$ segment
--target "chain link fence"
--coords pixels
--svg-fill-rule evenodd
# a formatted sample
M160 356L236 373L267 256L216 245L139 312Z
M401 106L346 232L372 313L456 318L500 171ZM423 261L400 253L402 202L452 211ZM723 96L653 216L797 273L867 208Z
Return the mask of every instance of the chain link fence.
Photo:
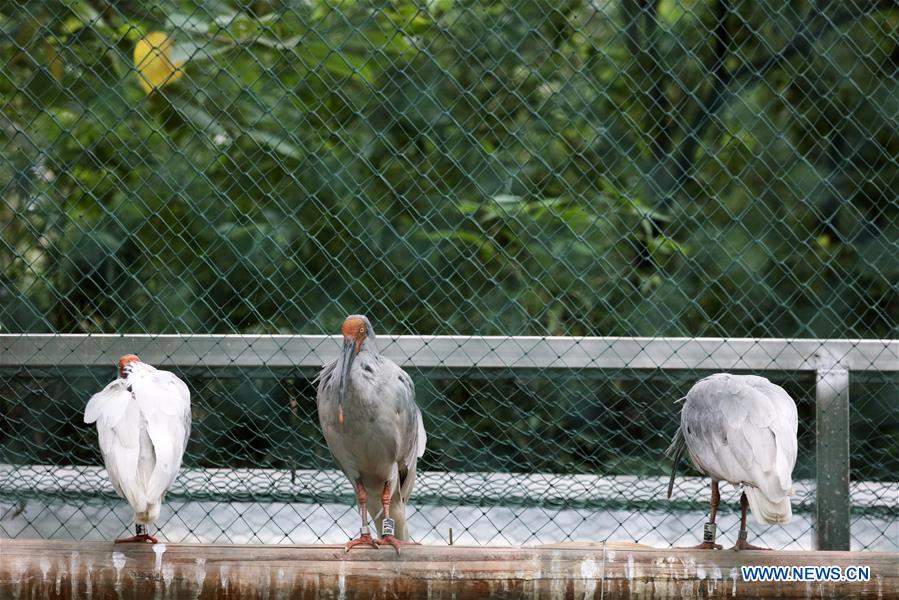
M405 335L896 338L899 317L899 84L898 7L894 1L802 2L707 0L337 2L132 2L27 0L0 4L0 333L332 334L349 313L368 313L378 333ZM660 545L696 543L707 508L706 482L687 470L670 501L664 499L670 462L663 455L676 427L677 400L707 370L646 368L530 369L518 364L420 367L406 356L430 438L409 520L414 539L443 543L451 527L459 544L534 543L610 538ZM358 528L351 487L335 470L318 427L312 368L259 364L213 368L196 363L165 365L187 381L193 394L193 430L184 469L162 510L162 538L172 541L342 543ZM100 465L95 431L80 421L85 401L114 376L114 365L48 366L27 361L0 369L0 536L109 540L130 526L131 512L114 494ZM899 551L899 425L896 371L853 373L850 393L851 545L855 549ZM782 369L773 354L765 373L797 399L800 421L793 522L785 527L750 527L765 546L809 549L815 496L815 373ZM728 542L736 538L738 493L725 485L718 532Z

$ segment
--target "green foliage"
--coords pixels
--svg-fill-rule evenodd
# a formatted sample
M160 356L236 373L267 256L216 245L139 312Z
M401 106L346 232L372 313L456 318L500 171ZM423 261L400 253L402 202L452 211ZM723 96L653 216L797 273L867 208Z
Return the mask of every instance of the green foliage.
M621 3L620 10L601 11L574 0L562 5L522 2L506 5L442 1L426 11L401 1L376 10L365 3L280 5L176 4L26 3L25 11L4 8L2 56L8 66L0 82L6 147L2 293L9 308L0 315L3 330L94 331L316 332L333 329L343 313L364 309L392 332L558 334L880 337L896 334L897 208L890 183L896 175L894 10L816 13L810 6L738 3L727 18L722 48L702 33L716 30L716 3ZM185 76L147 97L138 86L129 51L142 35L156 30L171 34ZM720 52L728 89L714 102ZM790 51L805 42L812 52Z
M0 128L4 159L0 164L0 330L5 332L310 333L334 331L346 313L365 311L381 332L443 334L896 337L899 318L899 207L895 193L899 168L896 9L893 3L731 2L725 14L716 0L593 3L582 0L489 3L461 0L369 2L201 2L76 1L0 2ZM171 34L184 76L147 95L130 58L136 41L153 30ZM461 391L432 391L424 402L438 412L440 397L490 405L510 390L465 385ZM580 450L571 463L610 465L620 460ZM539 392L574 404L575 397L552 385ZM497 426L473 418L475 434L490 437ZM656 422L629 432L634 440L658 431ZM582 449L597 441L595 429L577 441ZM454 443L448 433L434 437L448 448ZM535 395L532 381L521 398Z

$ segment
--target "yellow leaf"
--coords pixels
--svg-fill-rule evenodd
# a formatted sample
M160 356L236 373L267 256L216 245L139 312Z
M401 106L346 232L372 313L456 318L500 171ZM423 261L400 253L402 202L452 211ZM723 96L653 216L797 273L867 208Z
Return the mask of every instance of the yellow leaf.
M137 42L134 49L133 60L139 76L139 82L145 93L149 94L155 90L179 79L183 74L182 66L184 61L173 63L171 59L173 44L173 39L163 32L155 31L149 33Z
M43 46L43 52L47 67L54 78L58 81L62 80L63 70L62 59L52 44L45 40Z

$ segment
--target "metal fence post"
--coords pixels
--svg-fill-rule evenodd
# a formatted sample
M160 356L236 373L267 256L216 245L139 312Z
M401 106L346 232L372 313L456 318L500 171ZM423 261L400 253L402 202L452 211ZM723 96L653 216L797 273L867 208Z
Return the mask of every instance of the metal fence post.
M840 364L839 360L824 348L819 354L816 375L816 469L815 548L819 550L850 550L849 447L849 370Z

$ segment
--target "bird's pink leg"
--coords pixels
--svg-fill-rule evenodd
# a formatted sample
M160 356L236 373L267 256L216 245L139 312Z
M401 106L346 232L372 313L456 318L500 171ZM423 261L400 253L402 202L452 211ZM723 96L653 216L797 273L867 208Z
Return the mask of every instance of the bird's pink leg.
M711 500L709 521L705 526L704 535L704 539L702 543L691 548L698 549L722 549L721 545L715 543L715 520L720 499L718 481L713 479L711 483Z
M381 544L389 544L393 546L399 555L401 545L419 545L415 543L397 539L394 535L394 521L389 516L389 509L391 497L391 492L389 482L387 482L384 487L381 500L384 513L384 520L382 524L382 536L379 541Z
M737 542L733 548L733 550L771 550L768 548L759 547L748 543L746 540L747 536L747 529L746 525L748 504L748 499L744 491L740 498L741 510L741 516L740 529Z
M367 506L366 508L367 494L361 479L356 482L355 488L357 500L359 504L362 523L361 531L359 537L348 542L345 546L345 552L349 552L354 547L360 545L369 545L378 549L378 542L371 537L368 525Z
M157 538L148 534L147 530L145 525L136 524L136 535L128 538L120 538L115 540L114 543L149 543L154 544L158 543Z

